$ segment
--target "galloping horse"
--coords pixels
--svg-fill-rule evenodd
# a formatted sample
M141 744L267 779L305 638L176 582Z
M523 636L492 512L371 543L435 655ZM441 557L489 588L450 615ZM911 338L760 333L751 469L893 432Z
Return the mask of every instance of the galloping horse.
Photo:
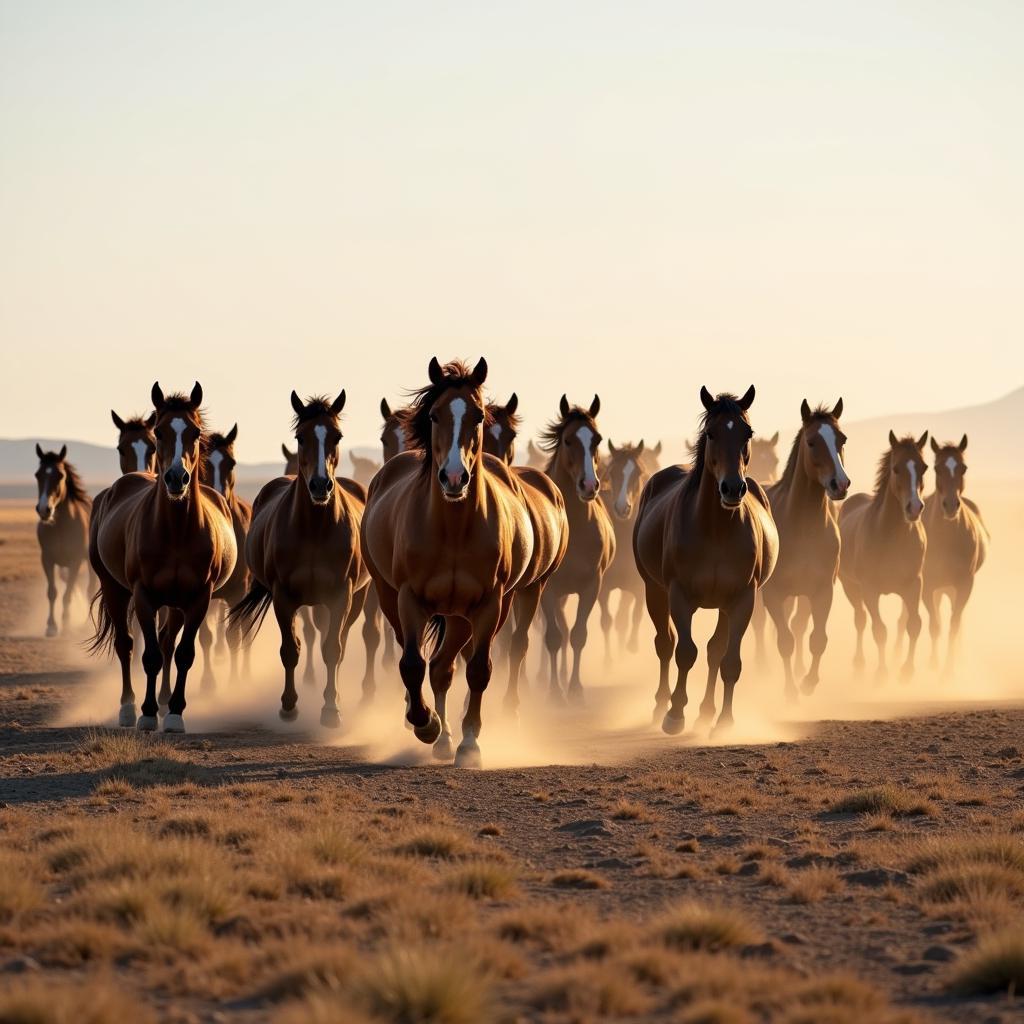
M950 597L951 611L945 671L952 669L963 612L973 588L974 577L986 559L989 536L977 505L963 494L967 467L963 455L968 441L966 433L958 444L948 443L940 446L932 437L931 446L935 458L936 490L926 499L923 520L928 542L923 572L923 600L929 614L932 667L937 667L941 620L940 604L943 593Z
M281 632L280 654L286 677L279 716L289 722L297 717L297 695L293 679L300 652L293 624L298 607L312 605L321 637L321 652L328 672L320 724L333 728L340 726L336 686L339 663L343 658L349 630L361 611L369 579L361 553L358 533L366 496L361 485L336 475L341 435L338 418L346 399L344 390L332 401L323 397L310 398L305 404L293 390L291 397L298 450L298 475L275 478L262 488L253 505L252 521L246 542L246 557L252 577L248 593L232 610L228 621L240 623L246 635L258 629L272 604Z
M486 420L484 436L484 451L512 465L515 454L515 443L521 418L517 415L518 397L514 392L504 406L497 403L487 403L486 408Z
M842 550L838 577L853 607L857 639L854 666L858 670L864 667L863 635L869 611L872 622L872 631L878 650L878 679L887 675L886 654L887 630L879 608L880 595L895 593L903 600L909 644L902 674L907 679L913 672L916 644L921 628L920 606L926 537L921 518L924 506L922 498L924 473L928 468L921 454L928 439L927 431L916 441L911 437L898 438L890 431L889 446L880 459L876 477L874 494L859 493L846 499L839 516Z
M704 386L699 394L705 410L697 442L691 453L691 470L671 466L653 476L642 493L633 539L635 561L645 584L647 608L656 630L655 646L660 662L660 678L656 697L655 720L664 711L662 729L674 735L683 731L687 676L699 653L692 637L692 618L697 608L719 608L718 624L708 646L708 683L697 724L710 721L714 715L716 679L720 668L724 686L724 700L716 729L732 725L733 690L741 672L740 646L752 612L756 590L770 578L778 557L778 535L765 492L755 480L746 476L750 458L751 429L747 415L756 393L752 385L740 400L725 393L714 399ZM679 679L669 701L668 673L674 648Z
M780 459L777 450L780 435L777 430L772 437L766 439L757 437L751 438L751 456L748 474L764 486L776 481Z
M639 625L643 614L644 588L632 554L632 535L636 512L643 489L651 474L649 467L652 463L642 439L636 447L628 443L617 448L609 438L610 459L605 474L609 487L600 492L614 529L615 537L615 555L604 577L598 598L601 610L601 626L604 634L606 662L611 660L611 638L613 623L617 626L621 647L633 652L638 650ZM620 590L619 606L614 621L609 607L611 593Z
M183 615L183 631L174 656L177 675L164 724L166 732L183 732L187 674L195 658L195 638L207 614L212 596L233 576L238 554L228 505L220 494L200 482L205 443L201 387L197 382L189 396L175 394L165 398L157 382L152 389L160 480L147 474L130 473L116 480L97 501L90 530L89 558L100 582L97 625L91 648L96 651L113 645L122 667L122 691L119 723L124 726L135 724L135 708L131 677L132 634L129 625L129 608L133 608L144 638L143 666L147 677L146 694L136 726L145 731L156 730L158 707L156 683L163 661L155 620L158 609L165 606Z
M451 757L451 733L445 711L456 658L466 644L473 644L466 667L469 697L462 725L464 735L455 755L456 766L480 766L481 701L491 676L490 644L516 603L516 627L509 650L513 678L526 655L529 626L541 592L565 551L565 518L559 493L547 478L537 472L529 488L502 461L483 452L484 403L481 393L488 367L484 358L471 370L460 361L441 366L435 357L429 364L429 384L415 393L408 424L412 448L390 459L372 483L362 527L363 548L386 616L393 626L403 651L399 666L407 694L406 718L421 741L434 744L435 757ZM430 679L436 710L429 709L421 694L426 668L421 649L428 631L438 635L430 663Z
M117 446L121 474L133 472L154 472L156 453L156 442L153 430L156 420L155 412L145 419L137 416L124 420L115 411L111 410L112 421L119 431Z
M38 515L37 536L40 546L42 568L47 580L47 593L49 609L45 636L52 637L59 633L54 613L57 592L55 570L64 570L65 588L63 599L62 626L66 631L69 624L71 599L81 568L87 557L87 546L92 502L72 465L66 462L67 446L62 446L60 452L44 452L37 443L35 449L39 464L36 474L38 493L36 510Z
M542 599L542 608L546 625L545 640L550 662L550 691L553 699L563 699L559 673L559 657L568 638L573 650L573 663L568 685L568 697L582 702L581 663L589 616L600 592L603 578L615 555L615 532L605 506L599 499L600 482L597 470L598 451L602 439L596 423L601 401L596 394L588 409L570 405L564 394L560 402L560 417L549 425L542 437L541 445L550 455L546 471L562 493L569 522L569 545L564 559L545 589ZM576 619L570 634L567 626L565 603L570 593L579 595Z
M313 685L315 681L314 654L316 637L316 629L311 609L306 606L299 608L297 615L302 625L303 633L302 643L306 650L306 657L303 675L303 682L307 685ZM282 475L293 476L298 475L298 452L291 452L286 445L282 443L281 450L285 458L285 467Z
M805 398L800 406L802 424L794 439L781 479L766 488L780 539L780 551L776 569L761 591L761 598L776 627L778 649L784 664L786 698L797 699L792 660L795 644L790 622L794 602L805 597L809 602L814 625L810 638L811 666L800 687L806 695L812 693L819 680L819 664L827 644L826 628L840 561L840 536L838 520L832 501L844 500L851 484L842 461L846 438L838 423L844 407L841 397L831 411L822 406L812 410Z

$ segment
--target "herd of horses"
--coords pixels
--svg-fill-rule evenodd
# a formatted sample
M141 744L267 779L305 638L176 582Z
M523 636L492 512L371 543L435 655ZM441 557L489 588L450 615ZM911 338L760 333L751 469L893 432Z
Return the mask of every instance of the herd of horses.
M151 415L124 420L113 412L122 476L91 500L62 451L38 451L38 533L50 605L47 635L56 634L56 572L65 572L64 614L87 559L94 580L92 651L114 650L121 667L120 725L183 732L186 683L200 640L208 684L214 631L231 652L231 676L270 609L278 622L284 678L280 715L288 721L297 715L298 616L307 649L305 676L311 680L317 635L327 675L321 724L338 727L337 677L352 627L362 616L366 659L361 699L372 702L380 641L397 643L407 726L441 758L467 767L481 764L482 699L499 649L508 661L505 712L515 716L532 624L540 611L551 700L581 701L588 622L597 603L608 655L615 631L625 649L636 650L644 606L653 625L659 668L654 717L670 735L684 730L688 676L699 654L690 629L697 609L717 609L717 624L707 646L707 683L697 726L712 724L720 675L724 694L715 730L729 727L744 635L752 620L761 650L766 619L773 621L789 699L816 687L836 579L854 607L857 667L864 666L864 632L870 615L880 675L886 672L887 631L878 606L882 594L900 595L907 643L903 673L912 673L924 601L937 657L942 594L952 603L947 659L952 658L962 614L989 541L977 506L964 496L966 435L956 444L931 443L936 485L924 498L927 437L889 437L872 493L848 495L841 399L832 407L801 404L801 422L780 475L775 438L755 439L750 418L754 387L740 397L700 390L703 411L687 463L660 468L661 445L602 443L599 396L585 407L562 398L555 418L517 464L518 396L503 405L486 400L487 365L431 359L426 382L401 410L381 401L383 463L353 458L357 479L338 475L344 390L336 398L291 396L296 451L283 446L285 473L263 486L251 507L235 493L235 427L223 435L208 431L201 387L168 396L154 383ZM464 657L468 695L455 748L446 700L459 656ZM138 635L146 686L139 714L131 679ZM804 633L810 623L809 666L803 671ZM572 595L578 599L571 628L565 610ZM428 670L434 706L423 699ZM620 593L615 617L609 595Z

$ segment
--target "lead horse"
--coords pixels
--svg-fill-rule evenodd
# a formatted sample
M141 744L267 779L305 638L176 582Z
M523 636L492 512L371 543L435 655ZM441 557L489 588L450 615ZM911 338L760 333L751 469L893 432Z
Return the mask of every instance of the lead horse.
M481 700L492 675L491 644L516 602L516 626L509 657L520 666L526 652L529 625L542 589L564 553L564 513L556 488L538 472L535 486L525 488L504 462L483 452L484 404L482 392L488 366L482 357L473 369L458 361L442 366L435 357L428 366L429 384L414 393L408 424L412 447L389 460L372 483L362 527L363 548L385 614L395 630L401 648L400 671L406 690L406 718L418 739L434 745L434 755L444 760L452 756L451 730L446 715L447 697L459 653L470 644L466 671L469 693L455 765L480 767ZM436 637L429 665L435 709L428 708L421 693L427 666L421 650L429 635Z
M654 720L664 711L662 729L674 735L683 731L687 678L698 654L692 635L692 618L698 607L719 609L718 623L708 646L708 683L697 724L709 722L714 716L716 679L720 669L724 687L724 699L716 730L732 725L733 692L741 672L740 646L752 612L756 592L772 575L778 556L778 534L765 492L755 480L747 477L752 432L747 414L756 393L752 385L741 399L725 393L714 398L704 386L699 394L705 410L697 442L691 452L691 470L671 466L654 475L643 490L633 537L634 556L644 583L648 611L656 631L655 647L661 665ZM678 671L677 685L670 695L668 678L673 649Z

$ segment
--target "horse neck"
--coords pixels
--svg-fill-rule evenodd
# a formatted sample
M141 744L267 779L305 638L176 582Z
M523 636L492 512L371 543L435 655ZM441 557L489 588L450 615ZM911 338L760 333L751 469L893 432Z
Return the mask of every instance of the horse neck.
M463 500L456 502L447 501L442 495L440 485L433 470L421 475L420 484L428 489L427 512L429 520L446 525L460 524L483 513L486 499L487 489L486 483L487 475L485 461L482 456L478 460L471 474L466 496ZM430 458L429 452L426 457Z
M314 533L318 531L331 528L338 520L343 499L342 490L336 477L330 501L323 505L316 505L309 494L305 480L300 473L295 476L290 485L292 489L291 501L292 509L292 522L297 529L305 533Z
M817 480L813 479L807 474L802 458L797 457L792 473L784 476L780 482L783 491L785 508L792 513L812 513L823 519L827 517L827 498L825 490Z
M173 500L169 497L163 484L157 479L154 483L156 490L156 521L180 532L199 531L203 526L206 518L201 499L201 486L198 473L192 473L186 491L185 497L179 500Z
M718 484L710 468L705 465L693 501L693 505L699 522L714 528L731 518L732 513L728 512L722 507Z

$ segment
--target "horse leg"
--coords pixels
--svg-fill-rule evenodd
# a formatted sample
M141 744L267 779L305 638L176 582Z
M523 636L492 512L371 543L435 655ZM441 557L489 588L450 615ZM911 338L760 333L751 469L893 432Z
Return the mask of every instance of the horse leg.
M955 587L951 602L952 606L951 613L946 661L942 672L946 678L950 677L954 668L963 614L973 589L974 581L973 575L968 575L964 581Z
M365 650L365 665L361 688L361 706L366 707L372 704L376 688L375 672L377 652L381 641L380 618L380 603L375 584L371 583L368 587L363 612L362 638Z
M227 629L226 622L228 610L232 602L225 601L221 613L216 618L215 640L214 653L218 659L223 659L224 655L229 652L229 644L227 636ZM232 678L234 678L234 669L232 669Z
M518 718L519 698L519 679L529 646L529 630L541 600L544 583L539 583L516 592L513 599L514 613L514 628L509 645L509 675L508 686L504 700L504 710L507 716L514 720Z
M398 591L397 597L398 613L403 641L403 651L399 664L400 673L406 689L406 720L412 725L414 734L421 742L433 744L441 734L442 724L439 715L427 706L423 699L422 687L426 672L426 665L421 649L429 617L408 584L403 584Z
M469 698L462 724L462 739L455 755L455 767L481 768L481 756L478 740L482 727L481 708L483 695L488 685L492 671L490 652L492 642L510 608L511 598L504 598L499 594L492 594L492 600L479 609L472 622L473 650L466 667L466 674L469 691Z
M549 659L549 698L552 703L564 704L564 695L559 683L558 656L563 647L567 633L567 623L564 607L564 596L555 593L551 588L546 588L541 598L541 606L545 622L544 640Z
M604 641L604 662L606 670L610 668L613 662L612 651L612 632L614 621L609 607L610 601L610 593L608 589L602 587L597 597L600 608L600 624Z
M685 724L685 707L687 703L687 676L697 657L697 649L692 637L692 617L696 608L686 597L674 581L669 587L668 598L669 613L678 638L675 649L675 657L677 668L677 681L671 697L671 701L662 723L662 730L671 736L683 732Z
M352 601L351 585L347 583L339 600L326 607L329 617L321 634L321 653L325 663L327 678L324 694L324 702L320 718L321 726L328 728L338 728L340 724L340 715L337 705L337 674L343 652L342 631L348 624Z
M939 651L941 632L941 611L940 590L930 585L923 589L922 599L928 614L930 641L930 654L929 667L933 670L939 669Z
M230 660L229 679L232 684L237 683L239 679L238 665L240 653L243 647L243 643L246 643L245 654L248 655L248 644L243 639L240 625L227 623L227 615L225 611L225 615L221 619L221 624L229 650Z
M864 596L864 602L871 617L872 633L878 652L878 665L876 671L876 682L884 682L888 674L888 670L886 658L887 630L879 605L880 595L876 593L871 593Z
M114 625L114 648L120 664L122 679L122 690L118 720L118 724L123 727L135 726L137 717L134 693L131 680L131 667L134 643L132 632L128 618L128 612L131 599L131 593L110 576L104 573L100 599L104 605L105 613Z
M901 594L907 618L906 624L908 640L908 647L905 661L901 669L901 679L908 680L914 675L914 662L917 643L922 627L922 622L920 610L922 583L921 578L917 577L907 590Z
M61 629L66 632L69 628L70 624L70 607L79 573L80 569L80 563L73 562L68 569L64 592L62 600L62 618Z
M206 618L211 600L211 590L208 588L191 607L184 612L184 623L179 641L174 654L176 673L175 683L168 706L168 713L164 720L163 732L185 732L183 715L186 705L186 690L187 676L195 658L195 643L196 637Z
M588 632L588 621L600 590L601 582L599 579L580 592L575 623L570 634L570 641L573 653L572 671L569 684L568 695L571 702L577 704L583 704L583 689L581 681L581 663Z
M456 661L460 653L472 637L472 629L468 620L455 616L446 618L444 638L438 650L432 655L429 666L431 688L434 696L435 710L441 722L441 732L432 749L432 756L438 760L451 760L455 753L452 738L452 733L447 717L447 698L453 678Z
M295 632L295 616L298 608L293 599L280 588L275 588L273 595L273 606L281 637L279 653L285 675L284 689L281 698L280 718L285 721L293 721L298 717L297 704L297 692L295 686L295 672L299 659L299 644Z
M856 674L862 674L865 665L864 644L864 635L867 622L866 610L860 589L853 584L845 580L841 580L842 587L854 611L854 620L856 636L856 645L852 664Z
M820 680L820 662L828 643L827 624L833 598L833 588L830 582L808 599L811 615L813 619L813 626L809 641L811 660L810 666L801 683L801 690L806 695L812 695Z
M643 616L644 606L642 590L633 590L632 595L632 608L630 632L627 648L630 653L639 653L639 632Z
M57 636L58 630L54 612L56 599L58 595L55 579L55 567L54 562L43 555L42 560L42 567L47 580L47 596L49 604L49 610L45 634L48 638Z
M301 608L300 613L303 629L303 645L306 651L306 658L303 676L303 684L311 686L315 684L314 652L316 641L316 627L314 621L312 608L307 606Z
M133 592L133 601L135 613L144 641L142 661L146 677L146 691L137 725L138 730L151 732L157 730L160 706L156 693L157 678L161 674L164 664L162 637L157 628L157 613L141 586L137 585ZM162 629L166 629L169 616L165 615Z
M158 700L158 704L165 713L170 701L171 691L171 669L176 637L183 622L183 616L179 610L164 606L160 613L160 626L159 639L163 662L160 694Z
M755 644L755 661L758 668L763 669L767 667L767 660L765 638L765 633L767 621L767 611L765 607L762 592L758 591L755 602L751 625L753 629Z
M671 694L669 683L669 672L676 639L670 620L668 594L665 589L653 581L645 580L645 604L655 629L655 647L659 662L659 680L653 717L654 725L662 718L668 706Z
M202 621L199 631L199 640L203 655L203 670L200 682L200 693L212 693L215 689L215 679L212 666L212 650L214 639L214 634L209 625L208 617Z
M711 723L715 713L715 689L720 666L725 653L730 633L729 618L724 610L720 609L716 628L708 643L707 650L708 674L705 694L700 707L699 716L695 725L696 729Z
M807 670L804 660L804 638L812 613L812 607L810 599L805 595L800 595L796 599L793 615L790 621L790 626L794 641L794 650L793 673L795 677L803 677Z
M721 665L724 692L722 709L712 735L720 735L723 731L727 731L733 726L733 697L735 686L740 676L742 667L741 654L741 643L751 617L755 591L752 587L740 596L728 609L729 639Z
M780 594L770 583L767 589L761 591L765 607L775 626L777 646L784 668L784 694L787 702L794 705L797 701L798 696L794 681L794 673L792 660L795 643L790 623L789 602L788 596Z
M617 652L621 656L627 649L630 625L630 611L635 600L635 594L631 591L624 588L619 588L619 600L615 618L615 629L617 637Z

